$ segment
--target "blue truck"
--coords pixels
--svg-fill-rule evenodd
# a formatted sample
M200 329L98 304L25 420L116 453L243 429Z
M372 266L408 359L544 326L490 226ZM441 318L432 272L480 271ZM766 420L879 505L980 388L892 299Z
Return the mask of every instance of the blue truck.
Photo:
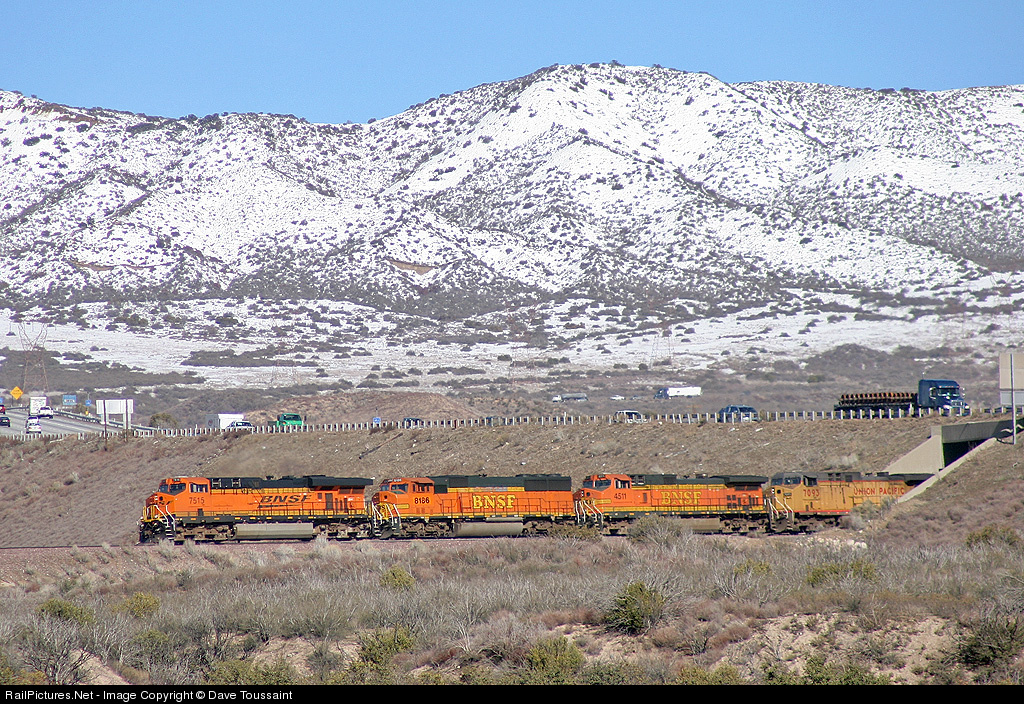
M970 415L970 408L963 395L963 389L956 381L940 379L921 379L918 384L918 391L889 391L843 394L833 409L838 412L886 412L890 411L894 414L913 415L923 411L934 410L944 414L955 415Z

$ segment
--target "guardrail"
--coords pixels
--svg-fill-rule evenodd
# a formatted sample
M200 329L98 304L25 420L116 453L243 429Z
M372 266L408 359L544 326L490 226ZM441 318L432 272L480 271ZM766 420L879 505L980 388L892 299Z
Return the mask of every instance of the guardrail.
M399 421L317 424L281 428L268 425L236 430L197 427L174 429L135 429L135 435L152 436L186 437L230 433L270 434L319 432L332 433L401 429L454 428L514 426L545 426L599 424L631 424L639 421L609 415L563 415L521 416L426 420L410 423ZM873 412L863 411L855 413L843 411L762 412L751 418L736 414L722 419L718 413L644 414L642 422L656 422L680 424L690 424L793 421L873 419L883 419L940 415L930 409L913 414L901 411Z
M406 429L530 426L538 427L595 424L632 424L653 422L679 424L734 424L750 422L776 422L830 420L891 419L909 417L943 416L932 408L911 413L901 410L895 412L847 411L777 411L759 412L752 417L746 414L732 414L723 418L719 413L641 414L642 418L623 417L616 414L596 415L497 416L478 418L425 420L414 423L401 421L313 424L281 428L269 425L237 430L197 427L172 429L132 426L133 437L190 437L220 435L228 433L276 434L285 433L336 433ZM112 428L108 431L29 434L21 433L8 436L21 441L43 438L53 440L76 436L81 439L88 437L120 437L124 435L123 424L107 423ZM982 414L1002 414L1011 412L1009 407L995 407L980 410ZM99 419L65 412L57 412L66 417L98 423Z

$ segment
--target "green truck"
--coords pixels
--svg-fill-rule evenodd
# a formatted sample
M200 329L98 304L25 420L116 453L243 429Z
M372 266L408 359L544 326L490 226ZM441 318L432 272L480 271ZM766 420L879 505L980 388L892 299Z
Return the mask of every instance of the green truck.
M298 414L294 413L283 413L278 415L277 419L271 423L271 427L276 430L285 430L295 428L302 428L304 424L302 417Z

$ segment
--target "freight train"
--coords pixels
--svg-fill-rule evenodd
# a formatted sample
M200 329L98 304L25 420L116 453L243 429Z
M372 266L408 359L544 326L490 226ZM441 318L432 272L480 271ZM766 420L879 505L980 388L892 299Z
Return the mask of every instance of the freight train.
M221 478L175 477L162 480L157 491L148 497L139 524L140 543L167 539L176 543L284 539L430 538L488 536L546 535L561 525L590 527L605 535L628 535L633 523L647 515L682 519L694 532L711 533L805 532L836 525L859 504L897 499L931 474L865 474L848 472L784 472L774 476L728 475L681 478L674 475L594 474L573 492L570 478L558 475L400 477L383 481L366 502L365 491L371 479L315 476L273 478L235 477Z

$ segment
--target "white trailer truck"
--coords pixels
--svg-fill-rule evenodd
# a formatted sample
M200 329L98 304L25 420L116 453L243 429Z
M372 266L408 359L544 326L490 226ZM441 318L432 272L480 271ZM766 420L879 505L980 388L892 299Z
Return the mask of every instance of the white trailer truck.
M702 388L698 386L689 386L687 387L663 387L657 390L654 396L655 399L667 399L677 397L693 397L701 395Z

